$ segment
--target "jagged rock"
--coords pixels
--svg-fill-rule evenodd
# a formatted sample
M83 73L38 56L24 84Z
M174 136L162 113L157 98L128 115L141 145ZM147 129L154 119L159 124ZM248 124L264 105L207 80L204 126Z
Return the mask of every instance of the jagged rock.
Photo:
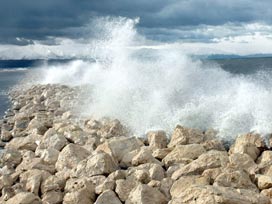
M97 151L100 150L101 150L109 154L115 159L118 161L121 161L123 157L123 156L132 151L140 148L140 147L144 145L138 140L134 137L116 137L118 138L113 138L100 145L97 147Z
M253 191L241 189L237 189L225 187L213 186L192 186L183 191L179 196L179 197L173 199L168 203L171 204L203 204L201 203L217 204L268 204L270 203L269 198L261 194L257 193Z
M95 190L93 185L91 182L84 178L79 178L81 179L69 179L66 183L65 190L65 194L63 200L63 204L89 204L94 202L95 200Z
M108 154L103 152L99 152L91 155L87 158L83 160L73 169L74 173L73 175L76 177L80 177L84 176L85 177L89 177L97 175L101 175L105 174L107 175L113 172L118 168L117 164L113 161L112 157Z
M36 169L35 169L24 172L20 176L20 181L23 185L26 191L28 191L35 194L35 195L39 195L38 194L40 190L40 187L43 181L44 181L51 175L48 172Z
M198 159L197 159L175 171L172 176L173 181L174 180L177 180L180 176L189 175L193 175L202 174L203 171L207 169L222 167L226 166L229 161L229 159L227 153L225 152L215 150L211 150L211 151L205 153L199 156Z
M11 186L13 184L13 180L12 180L11 176L7 175L2 175L0 178L0 192L4 187L9 186Z
M166 133L163 131L150 131L152 132L148 132L147 135L149 146L152 150L166 148L167 144L167 140Z
M57 150L53 148L47 148L49 149L45 149L41 151L41 153L40 157L44 163L48 164L52 164L55 165L56 161L57 163L58 157L60 152Z
M42 197L42 203L49 204L62 204L63 198L63 192L57 191L52 191L45 193Z
M177 125L172 136L169 144L167 145L170 147L172 147L178 145L195 144L200 143L204 141L204 135L200 130L183 127L179 125Z
M12 135L11 132L4 129L1 129L1 140L4 142L8 142L12 139Z
M229 156L230 164L231 167L237 169L242 169L246 171L251 175L258 171L258 169L257 165L254 161L248 154L244 154L234 153Z
M116 195L112 190L108 190L106 191L105 191L101 194L100 194L95 203L96 204L109 204L109 201L112 204L122 204L118 197Z
M118 195L121 201L125 202L128 198L129 195L133 188L135 188L138 184L139 182L135 180L131 179L130 180L124 179L118 179L120 180L116 180L116 187L115 191Z
M188 145L177 145L163 160L164 165L167 166L167 167L177 163L184 163L186 164L188 159L191 160L197 159L200 155L206 152L206 151L202 145L198 144L190 144Z
M259 192L255 184L253 184L248 174L248 173L243 170L239 170L225 169L215 180L213 185L218 186L229 187L241 189L246 189L254 191Z
M162 192L165 196L168 201L172 198L171 197L170 190L174 182L173 181L171 178L165 178L161 180L159 189L161 193Z
M35 135L31 134L25 137L19 137L13 138L10 142L6 144L6 148L8 149L25 150L35 151L38 145L37 145L41 139L41 136L39 135Z
M90 154L90 152L78 145L72 144L68 144L70 145L65 146L59 154L59 156L55 166L57 171L60 171L64 169L64 168L71 169L75 167L79 164L79 162L87 158Z
M178 180L174 182L170 190L170 193L173 198L175 197L179 197L183 192L191 186L194 185L198 186L202 186L209 185L209 179L208 177L196 175L197 176L187 176L179 178Z
M212 168L214 169L209 169L205 170L202 174L202 176L205 176L209 178L211 184L213 184L215 179L221 174L223 170L221 169L223 168Z
M158 190L147 185L143 184L139 184L138 186L131 191L128 198L125 203L128 204L154 204L152 203L161 204L166 204L167 202L167 200L163 194Z
M254 160L256 160L260 153L260 149L266 148L265 147L265 143L261 136L257 134L253 134L249 133L250 134L242 135L236 138L235 142L231 147L229 152L232 154L233 153L247 154Z
M65 186L66 180L55 175L52 175L43 180L43 182L41 184L41 190L42 194L44 194L50 191L63 191Z
M20 193L19 193L14 196L5 203L6 204L40 204L42 203L39 197L34 195L33 193L27 192L22 192Z
M258 187L260 190L267 189L272 187L272 178L271 176L263 175L256 175L257 183Z
M152 152L147 148L146 147L142 147L140 151L134 156L131 163L132 163L132 165L136 166L141 164L150 163L154 163L162 165L161 164L161 162L160 162L152 156Z
M212 140L208 140L203 142L202 144L203 146L206 150L207 151L212 150L225 151L225 148L221 141L217 140L218 139L214 139Z
M8 149L4 150L1 154L0 152L0 167L2 167L6 165L13 166L11 167L16 167L17 165L21 163L22 159L21 153L19 151L12 149Z
M152 155L154 158L162 160L164 158L174 149L172 148L164 148L162 149L157 149L152 152Z

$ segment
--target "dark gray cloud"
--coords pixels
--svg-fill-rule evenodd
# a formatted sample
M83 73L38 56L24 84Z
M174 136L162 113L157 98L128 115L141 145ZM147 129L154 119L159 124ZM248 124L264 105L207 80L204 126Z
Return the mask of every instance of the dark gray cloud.
M87 23L92 17L110 15L115 16L140 17L141 19L139 26L141 32L144 32L149 37L153 39L165 40L174 39L190 39L206 38L202 34L196 35L182 35L185 33L175 31L202 25L222 25L230 22L236 24L255 22L262 22L270 24L272 17L272 4L271 0L262 0L258 1L252 0L181 0L139 0L135 1L125 0L82 0L78 1L74 0L48 0L44 1L32 0L17 1L19 0L0 0L0 43L29 43L29 41L16 41L16 37L30 39L44 39L49 36L56 36L60 37L64 36L78 38L81 32L70 32L75 28L80 27Z

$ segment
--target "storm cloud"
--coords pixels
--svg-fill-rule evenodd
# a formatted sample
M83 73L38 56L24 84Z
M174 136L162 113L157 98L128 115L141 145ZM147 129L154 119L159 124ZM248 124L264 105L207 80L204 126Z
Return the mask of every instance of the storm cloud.
M29 0L22 1L12 0L7 1L0 0L0 44L28 44L32 42L31 40L46 40L49 36L56 37L78 38L82 36L82 32L73 32L78 28L83 27L93 18L97 16L122 16L131 18L140 17L139 30L145 34L148 38L158 40L164 41L180 39L195 41L199 40L204 41L208 41L214 36L196 32L192 32L192 30L202 29L210 26L231 25L237 26L252 23L260 23L270 25L272 17L272 2L269 0L256 1L252 0L204 0L171 0L167 1L163 0L140 0L136 1L122 0L83 0L79 1L71 0L49 0L45 1Z

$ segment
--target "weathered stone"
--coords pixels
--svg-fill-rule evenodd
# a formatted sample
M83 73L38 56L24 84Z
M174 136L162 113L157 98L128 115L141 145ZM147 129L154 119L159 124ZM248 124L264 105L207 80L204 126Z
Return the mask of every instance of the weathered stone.
M101 194L100 194L95 203L96 204L110 204L108 203L115 204L122 204L118 197L116 195L112 190L108 190L106 191L105 191Z
M83 148L78 145L73 144L69 144L64 148L62 150L59 154L59 156L55 166L58 172L59 171L60 171L64 169L64 168L71 169L77 166L79 163L81 161L88 157L90 154L90 152Z
M15 196L8 200L5 204L40 204L42 203L39 197L34 195L33 193L27 192L22 192L15 195Z
M229 187L241 189L246 189L254 191L259 192L259 191L255 185L256 184L253 184L248 174L248 173L243 170L239 170L225 169L225 171L220 174L215 180L213 185L218 186Z
M235 153L229 156L230 164L230 166L234 169L242 169L246 171L251 175L258 171L258 168L256 164L252 158L247 154L243 154Z
M272 178L271 176L263 175L256 175L257 183L259 189L264 190L262 189L267 189L272 187Z
M229 161L227 153L225 152L213 150L210 151L199 156L198 159L197 159L174 172L172 176L173 181L174 180L177 180L180 176L189 175L193 175L202 174L203 171L207 169L222 167L226 166Z
M152 152L147 148L146 147L142 147L140 151L133 157L132 161L132 165L136 166L141 164L150 163L154 163L162 165L161 164L161 162L160 162L152 156Z
M173 184L173 180L170 178L165 178L161 180L159 190L164 194L168 201L172 198L171 197L170 190Z
M198 175L196 176L188 176L182 177L173 183L173 184L170 190L170 193L172 197L178 197L187 189L193 185L200 186L210 185L209 184L209 178L204 176L200 176Z
M168 203L171 204L200 204L204 203L215 204L270 204L269 198L253 191L242 189L237 189L225 187L213 186L191 186L191 187L187 189L179 195L179 197L173 199Z
M21 163L22 159L21 153L19 151L12 149L8 149L4 150L1 154L0 152L0 167L2 167L6 165L12 166L15 167L19 164Z
M214 168L212 169L206 169L202 174L202 176L208 177L210 181L211 184L213 184L215 179L222 173L222 168Z
M206 150L207 151L212 150L225 151L225 148L221 141L217 140L218 139L214 139L212 140L208 140L203 142L202 144L203 146Z
M38 145L37 145L41 139L41 136L39 135L35 135L31 134L25 137L19 137L13 138L10 142L6 144L6 148L8 149L25 150L35 151Z
M130 180L120 179L121 180L116 180L116 187L115 191L118 195L121 201L125 202L128 198L129 194L132 190L134 188L138 185L139 182L135 180L131 179Z
M187 163L186 160L191 159L193 160L198 158L201 154L205 153L206 151L202 145L198 144L191 144L187 145L179 145L174 148L163 160L164 165L167 166L167 167L177 163Z
M167 145L170 147L172 147L178 145L194 144L203 142L204 140L204 135L200 130L187 128L177 125L172 136L169 144Z
M115 159L118 161L122 161L120 160L124 157L123 156L132 151L140 148L144 144L141 144L139 140L138 140L134 137L116 137L118 138L113 138L103 144L102 144L97 147L97 151L100 150L101 150L111 155Z
M157 149L152 152L152 155L154 158L162 160L164 158L174 149L172 148L164 148L162 149Z
M0 178L0 191L4 188L2 187L11 186L13 184L13 180L12 180L11 176L7 175L2 175Z
M45 193L42 197L42 203L49 204L62 204L63 198L63 192L57 191L52 191Z
M41 192L44 194L50 191L63 191L65 186L66 180L55 175L52 175L48 177L49 178L44 179L42 183L41 184Z
M167 202L167 200L163 194L158 190L147 185L143 184L139 184L138 186L131 191L128 198L125 203L128 204L154 204L152 203L161 204L166 204Z
M152 132L148 132L147 135L149 146L152 150L166 148L167 144L167 140L166 133L163 131L150 131Z
M101 175L105 174L107 175L113 172L118 168L116 163L115 163L110 155L106 153L102 152L98 152L91 155L87 158L81 161L74 169L74 176L77 177L86 176L84 177L89 177L97 175Z
M84 178L79 178L81 179L69 179L66 184L65 189L65 194L63 200L63 204L89 204L94 202L95 198L95 190L93 185L91 182Z

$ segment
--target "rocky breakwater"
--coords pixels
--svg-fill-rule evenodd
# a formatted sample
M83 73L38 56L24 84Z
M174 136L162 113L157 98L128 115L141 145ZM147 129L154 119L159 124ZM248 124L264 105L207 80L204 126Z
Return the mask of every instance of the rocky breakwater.
M215 137L215 132L211 130L203 132L178 125L173 131L171 138L167 138L166 133L160 130L148 132L145 138L133 137L125 127L117 120L103 119L99 120L91 119L81 121L70 111L77 96L78 89L55 85L42 85L33 87L25 91L13 92L11 96L13 105L1 122L1 139L4 149L0 157L0 190L1 194L0 203L5 204L93 204L164 204L199 203L250 204L265 204L272 203L272 153L258 134L247 134L239 136L227 152L220 140Z

